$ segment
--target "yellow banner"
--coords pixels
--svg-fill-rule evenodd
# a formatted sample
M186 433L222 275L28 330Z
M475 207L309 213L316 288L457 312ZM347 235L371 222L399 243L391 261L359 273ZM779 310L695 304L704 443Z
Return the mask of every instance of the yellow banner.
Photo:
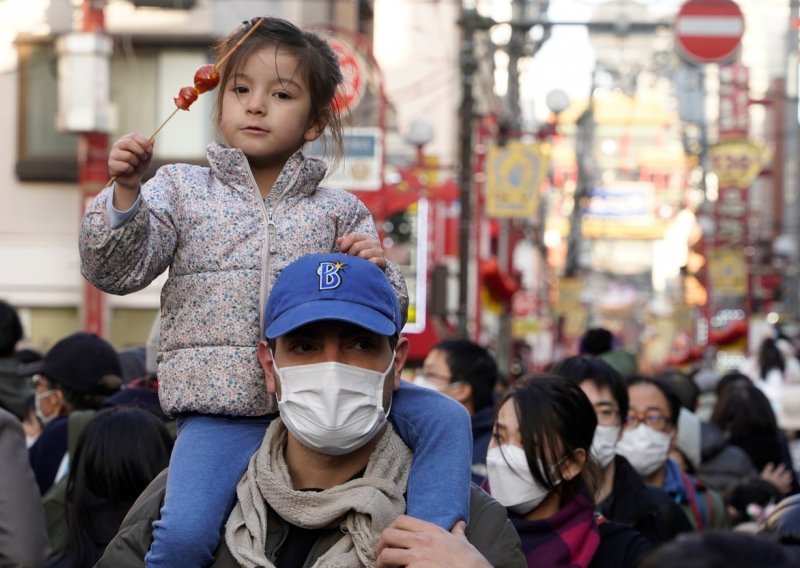
M748 279L746 258L742 250L736 250L710 249L708 256L708 266L712 296L742 296L747 294Z
M549 145L524 143L517 141L509 141L504 145L491 144L486 161L486 216L497 218L527 218L535 215L538 207L540 195L540 186L546 175L550 151Z
M747 140L729 141L713 145L709 150L709 156L711 168L718 178L718 183L720 187L748 188L755 180L763 168L769 161L771 152L762 146Z
M558 285L558 298L556 307L556 311L561 315L565 315L570 312L579 311L582 309L580 297L581 297L583 286L583 280L576 278L560 278Z

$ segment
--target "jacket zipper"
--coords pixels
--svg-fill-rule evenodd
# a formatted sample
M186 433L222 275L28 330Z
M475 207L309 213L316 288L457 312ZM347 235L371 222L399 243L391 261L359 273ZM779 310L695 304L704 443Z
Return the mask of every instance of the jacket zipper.
M271 231L276 230L276 224L273 217L273 210L277 211L284 198L296 184L300 174L301 169L298 170L293 178L289 181L281 194L276 201L272 208L268 208L255 180L251 170L247 167L248 174L253 188L260 203L262 212L265 218L267 229L267 233L262 251L261 260L262 269L261 276L261 280L262 284L259 296L259 338L263 336L264 322L264 314L267 296L271 290L271 273L270 269L271 261Z

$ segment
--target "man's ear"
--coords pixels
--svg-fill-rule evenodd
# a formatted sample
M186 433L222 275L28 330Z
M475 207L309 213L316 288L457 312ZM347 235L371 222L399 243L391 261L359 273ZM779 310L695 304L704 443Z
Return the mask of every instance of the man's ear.
M407 338L401 336L396 346L393 373L394 371L393 380L393 390L397 390L399 387L403 369L409 352L410 344Z
M463 405L471 401L473 394L472 385L465 381L455 383L451 383L448 387L447 394Z
M260 363L264 372L266 386L268 394L276 394L278 387L277 381L274 373L272 353L267 342L265 340L261 340L258 345L257 352Z

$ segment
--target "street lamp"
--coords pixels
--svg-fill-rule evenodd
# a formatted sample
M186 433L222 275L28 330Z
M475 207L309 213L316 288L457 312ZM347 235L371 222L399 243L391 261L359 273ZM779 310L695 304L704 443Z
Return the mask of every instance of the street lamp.
M416 154L417 164L421 166L424 165L424 146L431 142L434 138L435 132L433 125L428 121L424 119L416 119L410 124L409 128L404 137L405 142L416 148Z

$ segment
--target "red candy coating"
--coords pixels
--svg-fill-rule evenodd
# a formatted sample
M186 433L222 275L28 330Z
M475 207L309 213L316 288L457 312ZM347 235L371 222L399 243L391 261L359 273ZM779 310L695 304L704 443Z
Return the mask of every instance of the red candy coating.
M212 64L207 64L198 68L194 76L194 83L195 87L200 94L213 89L218 85L220 79L220 75L216 67Z
M190 86L185 86L180 89L178 97L174 98L174 101L177 107L182 110L188 110L192 103L198 98L199 92L197 88Z

